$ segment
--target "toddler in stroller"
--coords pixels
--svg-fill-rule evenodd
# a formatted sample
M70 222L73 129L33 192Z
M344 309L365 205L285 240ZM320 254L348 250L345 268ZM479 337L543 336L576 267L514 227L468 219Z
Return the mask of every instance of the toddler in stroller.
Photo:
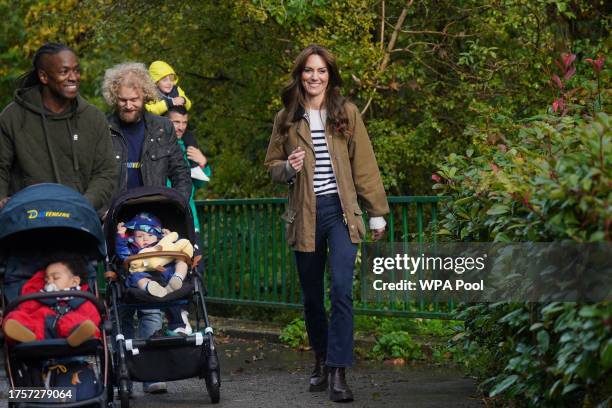
M142 212L137 214L126 223L120 221L117 225L117 235L115 243L116 254L123 262L131 255L148 253L154 251L163 251L176 250L183 253L190 258L193 256L193 245L186 239L178 239L178 234L163 228L160 219L149 212ZM129 262L129 274L125 281L127 287L139 288L153 296L162 298L169 294L181 288L188 271L188 265L184 260L167 257L157 257ZM168 333L191 334L192 330L186 317L188 313L181 311L180 305L166 308L166 315L168 322ZM155 281L150 273L154 270L161 272L159 278L161 282Z
M205 293L202 274L197 270L198 256L193 257L192 246L197 240L189 204L179 192L170 188L158 187L140 187L128 190L115 197L108 212L104 226L107 244L110 249L108 269L105 275L107 282L107 299L113 318L113 351L117 384L122 408L129 407L130 383L135 381L144 383L172 381L196 377L204 379L211 401L216 404L220 398L220 370L212 329L209 321L204 298ZM193 330L180 336L158 334L143 336L142 330L134 331L132 327L125 326L124 315L132 316L134 311L155 309L169 311L189 307L193 312ZM183 246L185 240L191 243L187 252ZM181 261L188 268L184 275L181 269ZM164 235L162 227L175 232ZM138 230L152 235L139 234ZM136 244L136 234L140 243Z
M72 387L73 393L58 399L30 401L9 401L10 405L19 407L48 406L90 406L107 407L113 403L112 368L107 345L106 331L110 329L106 316L106 307L98 297L95 264L106 257L106 246L101 224L95 210L81 194L65 186L54 184L37 184L17 192L0 212L0 264L5 266L0 277L1 302L4 321L2 326L4 337L3 358L9 385L12 390L24 387L42 387L46 389ZM7 282L18 289L13 297L7 297ZM18 268L8 268L10 258Z
M116 254L122 261L132 255L146 253L155 250L165 250L171 244L174 250L180 248L190 259L193 255L193 247L189 241L185 239L177 240L179 235L163 228L157 216L143 212L136 215L127 223L120 222L117 227ZM163 297L172 292L181 288L188 271L187 263L182 260L173 261L170 257L159 257L157 263L152 259L147 262L131 262L129 269L130 274L126 282L127 287L137 287L156 297ZM152 278L151 274L146 269L161 269L161 275L163 286ZM162 237L166 238L160 241Z
M81 298L71 298L67 296L51 299L29 300L20 304L4 318L3 329L6 337L17 342L27 342L49 338L65 338L70 346L75 347L80 345L86 340L93 337L100 338L100 332L98 328L101 320L97 308L91 302ZM89 290L86 282L87 266L82 257L66 254L54 256L44 269L37 272L27 281L22 290L22 295L33 293L80 290Z

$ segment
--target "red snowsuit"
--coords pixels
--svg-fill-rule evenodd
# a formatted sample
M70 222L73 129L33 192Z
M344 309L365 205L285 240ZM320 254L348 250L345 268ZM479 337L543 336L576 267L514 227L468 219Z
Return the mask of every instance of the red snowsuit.
M45 328L47 325L47 335L50 328L48 322L52 320L58 313L46 304L36 300L30 300L22 303L14 310L6 315L4 321L14 319L32 331L36 336L37 341L47 338ZM94 304L86 300L74 309L69 311L58 319L55 325L54 332L56 338L65 338L69 336L76 326L86 320L91 320L98 327L101 322L100 314ZM45 287L45 271L42 270L35 273L24 285L22 289L21 295L25 295L39 292ZM87 284L81 284L81 290L85 291L89 290ZM96 328L95 338L100 338L100 333L99 328ZM62 300L58 300L59 306L67 303ZM67 290L67 294L71 293Z

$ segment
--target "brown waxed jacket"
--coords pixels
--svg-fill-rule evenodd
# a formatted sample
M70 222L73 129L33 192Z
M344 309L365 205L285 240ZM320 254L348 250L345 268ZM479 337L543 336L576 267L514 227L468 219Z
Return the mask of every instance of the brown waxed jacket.
M325 132L339 195L352 243L359 243L365 236L365 226L362 219L362 211L358 203L358 197L370 217L382 216L389 213L388 203L370 140L358 109L354 104L347 102L345 106L348 118L348 136L334 132L328 125ZM316 197L314 193L313 180L315 165L315 155L308 121L304 117L293 124L288 132L288 137L284 138L279 134L278 114L277 114L265 160L265 164L273 181L289 184L288 207L283 217L287 224L287 241L294 250L304 252L315 252L316 211ZM299 145L306 151L303 168L297 174L288 164L287 159L290 153Z

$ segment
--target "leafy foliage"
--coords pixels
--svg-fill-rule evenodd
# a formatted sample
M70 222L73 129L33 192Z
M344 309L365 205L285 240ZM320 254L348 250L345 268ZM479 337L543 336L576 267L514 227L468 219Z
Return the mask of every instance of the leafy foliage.
M308 345L308 339L304 320L300 318L296 318L284 327L279 338L282 342L294 348L306 348Z
M514 242L538 241L543 242L557 241L598 242L611 240L612 213L610 209L611 197L612 145L609 114L597 111L607 107L604 97L609 97L609 87L601 87L600 72L593 67L597 83L592 87L593 77L573 78L575 84L582 83L571 94L566 85L576 71L573 64L575 56L565 52L558 64L565 73L553 80L560 91L548 114L517 121L502 115L497 116L484 128L472 127L465 132L472 137L473 146L463 154L451 154L433 177L437 182L435 188L452 197L444 211L440 233L452 240ZM466 330L463 336L463 363L486 381L482 385L492 398L502 396L529 406L608 406L612 392L610 356L612 340L612 303L605 302L591 305L571 303L478 304L466 307L458 316L464 318Z
M293 57L306 45L315 41L331 48L337 56L347 95L365 112L365 117L389 194L428 194L435 165L451 152L463 151L472 141L466 127L498 115L511 118L537 114L555 89L542 74L566 43L572 43L580 58L587 57L595 59L610 52L607 37L610 20L601 1L539 0L514 0L492 1L463 0L423 1L319 0L301 1L243 0L232 2L187 2L100 0L55 0L18 3L0 0L0 9L10 16L0 32L1 103L9 103L16 76L27 69L32 52L46 40L64 41L76 49L84 67L83 94L104 109L99 87L104 70L116 63L134 59L147 63L160 58L170 62L179 73L181 85L193 101L192 124L209 154L215 174L204 194L217 197L246 197L284 194L283 186L272 186L262 164L274 114L280 107L279 92L288 75Z
M414 341L408 332L402 331L394 331L380 336L372 350L372 355L378 358L403 358L408 360L417 359L422 357L420 346L416 343Z

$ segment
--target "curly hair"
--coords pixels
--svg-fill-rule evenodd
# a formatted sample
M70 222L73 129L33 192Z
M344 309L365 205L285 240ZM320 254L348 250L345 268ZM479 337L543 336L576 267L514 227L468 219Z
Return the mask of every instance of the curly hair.
M143 94L145 104L154 101L158 99L158 92L157 88L144 64L135 62L128 62L116 65L106 70L102 86L102 94L107 103L111 106L116 106L117 100L117 95L121 86L131 87L137 89L141 89Z

